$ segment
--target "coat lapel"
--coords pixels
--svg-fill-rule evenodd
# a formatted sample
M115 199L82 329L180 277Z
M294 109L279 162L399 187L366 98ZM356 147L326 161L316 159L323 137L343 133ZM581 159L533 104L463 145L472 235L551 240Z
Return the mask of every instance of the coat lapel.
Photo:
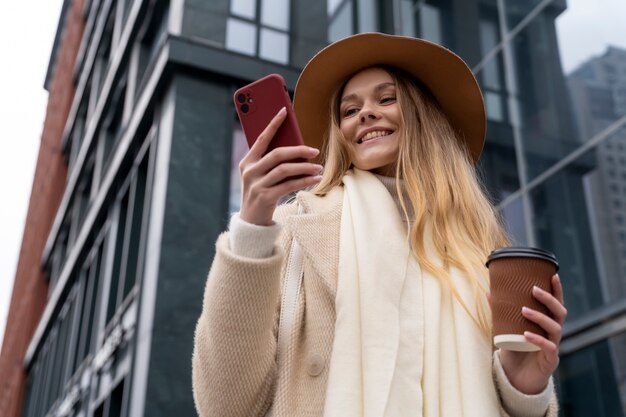
M336 187L325 196L321 197L305 192L297 194L297 202L305 209L303 214L289 216L285 221L285 225L289 234L294 237L301 247L306 261L319 276L330 291L334 299L336 295L339 249L339 239L341 215L341 209L343 198L343 188Z

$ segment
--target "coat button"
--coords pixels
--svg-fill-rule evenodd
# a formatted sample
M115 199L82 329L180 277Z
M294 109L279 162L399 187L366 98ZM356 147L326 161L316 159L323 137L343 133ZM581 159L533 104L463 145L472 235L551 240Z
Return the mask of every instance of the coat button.
M324 368L325 364L323 357L319 354L312 354L309 359L308 370L308 374L313 377L320 375Z

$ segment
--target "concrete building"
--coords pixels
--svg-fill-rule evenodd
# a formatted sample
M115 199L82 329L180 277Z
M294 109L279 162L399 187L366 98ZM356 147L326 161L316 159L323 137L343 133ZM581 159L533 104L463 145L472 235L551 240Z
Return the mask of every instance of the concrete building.
M48 74L67 96L67 111L55 119L60 126L48 156L40 156L35 187L51 187L44 207L32 200L26 227L40 242L38 246L25 238L20 263L34 270L17 273L13 300L0 363L24 382L0 382L0 411L9 417L72 416L98 417L193 416L190 360L194 328L201 306L206 276L214 251L213 245L239 201L237 162L246 149L231 97L236 88L271 72L281 73L293 89L300 69L324 44L349 34L373 30L427 38L445 45L465 59L476 74L484 92L488 119L488 139L479 168L513 238L519 243L553 250L559 259L570 313L564 334L558 384L565 416L625 416L624 365L610 355L610 345L626 342L626 293L603 298L602 281L623 279L594 248L598 217L613 215L588 192L590 179L607 162L594 156L626 123L618 116L609 127L591 133L581 130L569 101L570 91L560 63L555 20L567 7L564 0L522 2L509 0L330 0L319 2L292 0L66 0ZM44 169L46 158L57 161L58 175ZM29 285L39 289L40 296L28 301ZM55 130L46 123L43 138ZM50 100L56 100L53 80ZM44 197L35 188L32 196Z

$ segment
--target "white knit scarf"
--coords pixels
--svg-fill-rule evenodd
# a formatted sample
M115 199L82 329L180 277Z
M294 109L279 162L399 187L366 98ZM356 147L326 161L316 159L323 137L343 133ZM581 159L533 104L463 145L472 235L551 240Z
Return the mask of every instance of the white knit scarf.
M344 196L340 238L339 275L337 287L335 335L330 363L324 417L463 417L474 416L487 417L499 415L497 396L491 374L491 345L482 336L472 320L437 278L422 269L410 251L400 213L386 188L372 173L354 169L344 176ZM453 278L461 295L469 307L473 307L471 290L459 272L452 270ZM428 235L425 240L429 258L441 264L432 247L431 239Z

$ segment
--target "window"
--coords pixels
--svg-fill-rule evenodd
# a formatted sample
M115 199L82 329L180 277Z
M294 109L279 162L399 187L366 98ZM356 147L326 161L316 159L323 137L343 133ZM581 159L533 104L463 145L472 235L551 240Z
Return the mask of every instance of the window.
M239 163L246 153L247 153L248 147L243 131L239 123L234 123L232 142L231 164L230 183L229 210L232 213L239 211L241 202L241 187L239 167Z
M49 388L51 392L50 397L55 400L58 398L62 391L63 386L65 382L63 379L63 371L67 355L66 354L69 318L67 314L70 305L66 305L60 315L56 324L56 340L54 343L54 349L52 379Z
M104 162L104 172L114 154L114 150L121 136L123 129L125 100L127 85L126 75L124 75L113 94L110 104L107 109L107 113L104 122L105 127L102 138L103 144L102 158Z
M69 217L66 217L62 224L50 259L49 274L49 283L48 294L50 295L54 289L59 278L66 259L67 249L69 242L69 232L70 226Z
M406 36L415 36L416 32L414 17L415 11L415 0L401 0L399 6L400 4L401 33L399 34Z
M132 210L130 210L126 222L126 226L129 236L126 243L126 263L123 274L123 287L122 300L126 299L137 281L137 277L140 273L141 266L139 262L140 256L140 247L142 232L142 223L144 219L144 205L146 186L146 182L148 163L148 157L146 156L138 170L133 182L132 195Z
M256 15L256 0L231 0L231 14L242 17L247 19L254 20Z
M112 48L114 23L114 19L115 15L114 11L111 11L107 20L97 52L96 59L94 66L94 76L96 92L95 96L99 97L106 75L107 70L109 65Z
M125 224L127 215L129 196L129 189L127 189L117 205L117 210L115 234L115 246L113 264L113 268L109 290L108 304L106 318L106 324L110 321L119 305L118 300L118 287L120 279L121 266L122 262L124 241L125 235Z
M93 153L85 165L84 172L77 188L75 199L73 204L76 206L76 228L79 229L86 214L92 197L95 192L93 185L94 165L95 156Z
M73 167L79 152L83 139L86 130L89 111L91 83L89 80L85 88L85 94L82 99L76 114L73 128L70 134L69 153L68 163L70 172Z
M167 26L169 19L169 1L159 1L149 8L148 13L152 15L145 19L146 24L140 30L139 37L140 41L136 46L137 50L136 65L136 84L134 95L136 98L141 90L140 86L145 76L148 69L154 60L167 35Z
M353 5L352 1L344 1L336 6L334 10L329 8L329 28L328 39L330 43L340 39L355 33L356 31L353 18ZM330 1L329 6L330 8L331 2Z
M101 244L97 250L88 257L80 273L79 282L82 295L80 303L81 307L79 336L75 345L76 351L76 361L74 365L74 371L80 365L89 352L93 352L95 339L94 323L96 315L96 307L98 300L98 292L101 275L103 248Z
M125 410L127 401L124 394L126 386L124 378L122 379L107 398L97 407L93 415L95 417L120 417L126 414Z
M227 42L227 48L236 52L248 55L255 55L257 42L256 38L257 34L256 26L254 24L237 19L229 18L227 22L227 32L226 36Z
M355 33L377 31L381 31L381 2L374 0L330 0L327 4L328 22L328 41L332 42ZM414 28L403 20L403 34L412 35L416 33L406 33ZM406 0L400 7L413 9Z
M496 122L504 122L508 121L507 100L504 77L504 69L502 53L498 53L484 65L478 75L484 95L486 111L488 119ZM485 7L481 7L480 20L479 26L481 50L481 55L485 56L497 47L500 41L498 18L496 11Z
M143 250L145 230L144 221L147 216L145 205L150 152L148 150L143 156L140 163L129 173L129 180L122 188L113 212L115 227L115 244L113 252L113 261L112 274L110 278L109 291L106 316L106 323L108 324L120 307L130 295L142 271Z
M289 41L290 19L290 0L231 0L230 7L230 16L227 21L226 30L226 48L242 54L259 57L266 60L282 64L289 64Z
M626 398L624 384L626 377L626 333L621 333L571 354L563 356L558 370L559 382L559 396L564 415L573 417L592 416L622 416L626 406Z

